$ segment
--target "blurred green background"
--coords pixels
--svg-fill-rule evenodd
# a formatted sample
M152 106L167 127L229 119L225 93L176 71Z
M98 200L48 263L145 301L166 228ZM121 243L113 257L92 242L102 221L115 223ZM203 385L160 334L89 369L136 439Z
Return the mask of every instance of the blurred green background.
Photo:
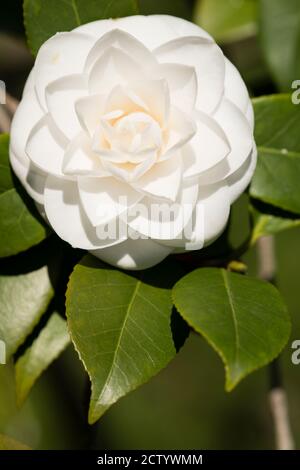
M87 378L74 350L71 346L48 370L35 386L24 407L20 410L16 409L12 365L0 366L0 432L10 435L36 449L80 449L84 448L111 449L189 449L193 448L214 449L268 449L274 447L272 425L268 402L268 368L260 370L247 377L230 395L224 391L224 372L222 363L214 351L198 336L191 334L184 347L173 362L149 383L121 400L108 411L98 424L91 427L86 422L89 391ZM215 36L227 56L237 65L247 84L252 96L273 93L277 89L263 57L260 45L258 0L140 0L140 5L143 13L169 13L195 21ZM291 363L291 344L294 339L300 339L300 291L299 287L300 243L300 229L294 229L276 236L276 248L278 275L278 285L289 307L293 323L292 335L281 359L282 370L289 401L292 428L296 439L296 445L300 447L300 409L299 405L300 367ZM10 0L0 15L0 79L5 80L9 92L16 96L20 96L25 79L32 64L32 58L26 48L22 23L22 0ZM233 237L242 238L248 226L244 216L245 197L234 205L232 229ZM256 254L254 249L244 257L251 274L256 274Z

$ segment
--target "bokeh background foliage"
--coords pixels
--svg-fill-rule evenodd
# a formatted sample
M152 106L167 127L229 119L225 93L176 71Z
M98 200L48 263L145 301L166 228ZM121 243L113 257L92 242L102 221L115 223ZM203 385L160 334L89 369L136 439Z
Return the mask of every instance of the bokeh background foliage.
M24 0L24 13L27 41L34 55L42 42L59 30L69 30L83 23L97 19L137 14L166 13L192 20L206 29L217 39L226 54L239 69L254 99L259 163L249 191L234 205L229 225L221 239L208 249L193 256L193 265L206 265L208 260L220 260L222 265L239 256L247 265L250 277L217 268L200 268L186 275L190 268L180 260L170 259L153 269L137 275L122 273L68 247L48 231L10 170L8 163L8 135L0 135L0 257L0 338L7 339L9 364L0 367L0 438L0 448L17 448L26 445L34 448L268 448L273 446L271 424L267 403L267 374L264 368L252 374L228 395L224 390L224 370L216 350L225 365L227 390L232 390L245 376L269 362L280 353L290 336L290 322L285 303L276 288L258 279L255 243L263 234L276 234L277 282L292 318L292 339L299 337L299 290L298 286L300 203L298 184L300 174L300 107L291 104L291 84L300 72L298 48L300 21L299 1L295 0L152 0ZM11 0L0 19L0 78L5 81L9 92L19 98L33 59L26 45L21 0ZM297 440L300 444L300 426L298 401L299 371L290 361L291 351L288 344L282 355L283 370L290 401L292 426ZM112 345L114 354L101 363L94 359L106 344ZM117 331L123 326L125 317L127 329L122 336L110 333L103 336L102 331ZM87 423L88 410L91 424L116 402L93 427ZM127 379L122 381L116 362L125 370ZM71 274L67 292L67 320L65 316L65 290ZM120 284L114 292L108 280ZM224 320L224 311L227 319L221 329L214 327ZM108 304L113 315L103 314ZM92 382L92 398L91 402L89 376ZM123 312L117 305L128 305ZM108 397L107 389L116 391Z

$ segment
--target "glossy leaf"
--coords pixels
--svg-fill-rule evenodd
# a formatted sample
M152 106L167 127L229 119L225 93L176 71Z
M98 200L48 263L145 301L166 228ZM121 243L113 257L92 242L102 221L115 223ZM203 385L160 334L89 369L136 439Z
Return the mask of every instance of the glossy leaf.
M300 57L299 53L300 41L300 9L299 0L260 0L261 9L260 14L261 21L260 34L265 57L276 82L281 90L286 91L291 90L291 85L294 80L299 78L300 74Z
M12 438L2 434L0 434L0 450L11 450L13 451L18 450L31 450L28 446Z
M252 182L250 189L251 196L285 210L296 213L300 213L300 194L299 190L300 172L300 134L299 130L300 122L300 106L294 105L289 95L275 95L264 97L253 100L256 120L255 138L258 146L258 164Z
M59 31L69 31L83 24L101 19L112 18L134 15L138 13L138 7L137 0L46 0L24 0L24 21L29 45L33 54L36 54L40 46L49 38Z
M1 239L0 248L0 257L4 257L11 256L23 251L41 242L49 234L49 230L41 219L33 203L21 187L17 180L13 178L10 167L8 154L9 138L6 134L0 135L0 234Z
M176 284L173 290L173 297L176 308L190 326L203 336L222 358L226 371L226 389L229 391L234 388L241 379L256 369L265 365L275 358L280 352L286 343L290 333L290 322L286 307L278 291L273 285L257 279L216 268L203 268L194 271L183 278Z
M178 266L168 262L141 273L127 273L119 271L101 263L89 254L75 268L69 282L66 299L67 316L71 338L90 377L92 384L92 392L89 413L89 422L94 423L118 399L147 381L167 365L183 342L187 334L187 326L173 310L170 289L179 277Z
M231 41L247 37L256 33L257 29L257 20L258 0L236 1L212 0L197 0L195 7L194 21L206 30L218 41Z
M21 405L26 398L35 382L51 363L60 355L70 342L70 338L67 329L66 321L56 313L53 313L46 325L39 334L32 344L18 360L16 364L16 391L18 404Z
M252 215L253 221L253 226L251 240L251 244L254 244L260 237L270 235L274 235L282 231L300 226L300 218L289 212L281 210L269 205L260 203L259 204L254 200L250 206L250 210Z
M34 252L30 251L15 258L10 258L0 263L0 339L6 343L7 361L17 350L31 332L47 308L54 293L49 273L49 269L45 262L45 256L39 252Z

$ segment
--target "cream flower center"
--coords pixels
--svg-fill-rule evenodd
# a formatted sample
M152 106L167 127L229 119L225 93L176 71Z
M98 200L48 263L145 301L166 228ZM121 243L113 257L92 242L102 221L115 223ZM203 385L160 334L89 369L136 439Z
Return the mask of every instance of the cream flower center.
M111 138L109 142L111 148L125 152L129 157L130 162L134 156L140 155L154 149L159 149L162 142L162 132L158 123L148 114L141 112L134 112L120 118L115 121L113 126L114 132L112 132L110 136Z

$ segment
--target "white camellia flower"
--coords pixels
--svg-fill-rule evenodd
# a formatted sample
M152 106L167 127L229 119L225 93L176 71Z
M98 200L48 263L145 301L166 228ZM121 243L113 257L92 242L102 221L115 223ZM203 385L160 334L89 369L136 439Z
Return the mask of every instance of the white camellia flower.
M178 18L162 15L152 15L98 21L81 26L70 32L58 33L42 45L25 87L23 97L12 122L10 152L12 167L45 218L59 236L74 247L87 250L108 263L126 269L142 269L155 265L171 253L200 248L214 241L226 227L231 205L249 184L256 164L256 149L253 137L253 110L246 87L238 72L207 33L196 25Z

